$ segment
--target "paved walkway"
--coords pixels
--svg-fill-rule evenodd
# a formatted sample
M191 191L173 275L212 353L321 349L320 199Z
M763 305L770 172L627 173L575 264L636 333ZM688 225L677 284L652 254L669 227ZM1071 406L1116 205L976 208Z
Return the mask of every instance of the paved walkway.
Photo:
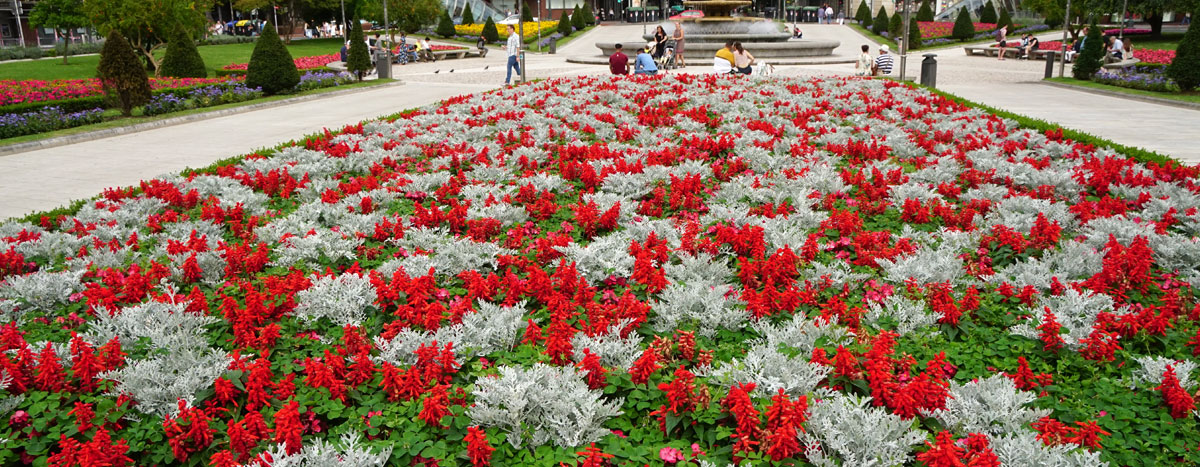
M472 58L395 66L394 72L405 84L185 124L65 146L0 157L0 219L46 210L99 194L104 188L135 185L141 180L210 164L214 161L293 139L326 128L336 128L366 119L440 101L451 96L494 89L504 82L506 57L502 50L492 50L486 58ZM1188 128L1200 128L1200 111L1085 93L1039 84L1045 66L1043 61L998 60L967 56L957 47L938 50L938 87L974 101L1056 123L1131 146L1142 147L1173 156L1191 164L1200 163L1200 146L1192 144ZM607 73L606 67L565 63L567 56L596 54L595 41L640 41L641 25L601 26L560 48L557 55L528 54L526 76L533 79ZM873 53L879 45L845 26L806 24L802 26L806 38L839 40L842 44L834 53L856 55L861 44L869 44ZM831 65L779 66L776 73L787 76L844 75L853 73L853 64ZM918 74L921 56L909 56L909 77ZM708 73L708 67L698 66L683 70L688 73ZM703 63L709 57L693 57Z

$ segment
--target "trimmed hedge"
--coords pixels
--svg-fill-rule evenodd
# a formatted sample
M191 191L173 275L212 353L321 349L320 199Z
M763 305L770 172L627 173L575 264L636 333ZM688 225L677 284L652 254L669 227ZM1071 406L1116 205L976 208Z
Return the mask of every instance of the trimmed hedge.
M882 33L887 31L890 25L890 19L882 5L879 11L872 23L871 28L872 32L878 35L882 35Z
M1189 27L1183 39L1176 48L1176 57L1166 71L1167 76L1174 80L1182 90L1188 91L1200 85L1200 28L1193 23Z
M868 8L867 3L865 0L860 2L858 9L854 18L859 21L862 26L868 28L872 25L872 18L869 7Z
M184 31L179 31L173 37L164 56L159 72L160 76L182 78L207 78L207 69L191 36Z
M246 85L253 88L261 88L266 95L271 95L292 90L300 82L300 76L290 53L280 40L273 26L268 23L261 33L260 38L256 43L251 55L247 70ZM362 43L361 27L357 42Z

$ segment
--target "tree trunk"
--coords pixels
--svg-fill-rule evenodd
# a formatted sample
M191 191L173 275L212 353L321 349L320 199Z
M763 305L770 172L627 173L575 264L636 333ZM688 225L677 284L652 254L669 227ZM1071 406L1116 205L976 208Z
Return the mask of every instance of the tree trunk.
M1159 38L1161 35L1163 20L1163 12L1158 11L1156 12L1151 12L1144 15L1144 19L1150 26L1152 38Z
M68 32L68 34L64 35L64 41L62 55L63 61L63 65L68 65L69 50L69 46L71 41L71 37Z

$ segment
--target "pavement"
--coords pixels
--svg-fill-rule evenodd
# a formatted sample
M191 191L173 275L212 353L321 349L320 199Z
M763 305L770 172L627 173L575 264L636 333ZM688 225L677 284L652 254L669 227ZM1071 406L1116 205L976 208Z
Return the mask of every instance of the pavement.
M101 193L105 188L135 185L141 180L172 173L277 144L328 128L333 129L367 119L437 102L449 97L499 88L505 79L505 53L495 48L487 56L394 66L393 77L404 81L404 85L386 86L352 94L327 97L315 96L309 101L0 157L0 219L51 209ZM919 51L908 57L908 77L918 75L922 53L937 53L937 87L973 101L1052 122L1130 146L1140 147L1166 154L1190 164L1200 163L1200 146L1190 141L1186 128L1200 128L1200 111L1089 93L1041 84L1044 62L966 56L958 46ZM605 66L568 63L566 57L597 54L594 42L640 40L642 25L599 26L558 49L558 54L527 54L527 79L541 79L607 73ZM879 45L846 26L806 24L802 27L806 38L839 40L835 55L855 56L863 43L876 52ZM853 64L777 66L776 74L784 76L847 75L853 73ZM672 73L708 73L708 66L692 66ZM695 57L698 63L709 61L707 57Z

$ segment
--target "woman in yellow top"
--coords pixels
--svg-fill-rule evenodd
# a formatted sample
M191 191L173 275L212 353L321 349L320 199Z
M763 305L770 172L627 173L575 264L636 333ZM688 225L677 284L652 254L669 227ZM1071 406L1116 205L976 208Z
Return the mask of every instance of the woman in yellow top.
M724 48L718 49L713 59L714 65L714 71L719 74L728 74L734 71L735 59L732 51L734 43L733 41L727 41Z
M750 75L753 72L751 67L754 63L754 56L745 50L740 42L733 42L733 48L736 49L732 52L734 59L734 64L738 73Z

